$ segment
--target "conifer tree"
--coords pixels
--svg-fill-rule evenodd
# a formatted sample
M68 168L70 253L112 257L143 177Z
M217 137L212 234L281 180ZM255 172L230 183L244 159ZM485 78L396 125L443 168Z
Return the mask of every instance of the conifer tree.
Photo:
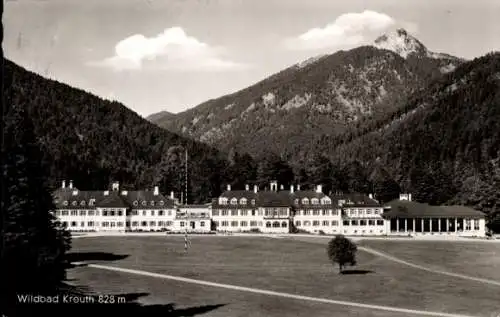
M41 155L29 116L20 106L14 106L4 115L4 139L1 147L3 188L1 206L3 222L1 235L2 241L0 278L3 291L1 307L10 307L17 300L16 295L25 293L48 294L54 293L64 280L66 267L65 254L70 249L70 234L57 222L53 212L55 208L52 195L46 185L47 181L44 168L40 160Z

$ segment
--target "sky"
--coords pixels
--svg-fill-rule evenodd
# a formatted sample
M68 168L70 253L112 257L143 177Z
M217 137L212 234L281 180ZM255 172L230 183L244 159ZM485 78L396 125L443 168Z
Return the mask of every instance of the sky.
M396 28L404 28L423 43L428 49L470 59L500 49L500 1L495 0L223 0L4 0L4 53L7 58L32 71L82 89L107 99L120 101L143 117L161 111L178 113L206 101L247 87L289 66L314 56L371 44L376 37Z

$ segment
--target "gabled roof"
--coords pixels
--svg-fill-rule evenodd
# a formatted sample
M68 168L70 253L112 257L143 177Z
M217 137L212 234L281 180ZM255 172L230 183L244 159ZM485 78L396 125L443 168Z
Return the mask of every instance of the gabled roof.
M279 191L277 192L269 191L258 192L257 204L262 207L292 207L292 201L291 197L290 192L286 191Z
M481 212L465 206L433 206L423 203L408 201L395 200L388 203L387 206L391 208L384 212L383 216L387 218L393 218L397 217L402 218L424 218L439 217L443 218L448 217L452 218L457 217L472 218L476 219L481 218L485 218L485 214Z
M349 208L378 207L382 207L380 203L377 201L364 194L358 193L352 193L348 194L335 194L331 196L332 200L338 205L340 205L344 208Z

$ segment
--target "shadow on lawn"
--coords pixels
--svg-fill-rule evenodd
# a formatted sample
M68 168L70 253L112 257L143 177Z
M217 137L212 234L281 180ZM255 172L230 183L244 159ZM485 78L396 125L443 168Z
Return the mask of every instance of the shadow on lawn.
M71 293L64 293L59 296L60 304L34 304L30 305L22 304L18 304L16 308L16 312L7 316L16 316L22 317L27 316L35 316L42 315L72 317L83 316L87 317L113 315L131 316L158 317L187 317L201 315L227 305L223 304L197 306L182 308L176 308L175 303L152 305L144 305L136 301L140 298L149 295L148 293L140 293L120 294L106 295L108 303L86 303L76 304L62 303L64 295L70 295L85 298L86 294L69 292ZM123 298L126 303L109 303L111 298L114 298L121 302ZM92 296L97 299L98 294Z
M344 270L340 273L343 275L363 275L371 273L374 273L374 271L368 270Z
M111 253L103 252L71 252L66 255L68 262L73 262L96 261L115 261L124 259L128 257L130 255L120 255Z

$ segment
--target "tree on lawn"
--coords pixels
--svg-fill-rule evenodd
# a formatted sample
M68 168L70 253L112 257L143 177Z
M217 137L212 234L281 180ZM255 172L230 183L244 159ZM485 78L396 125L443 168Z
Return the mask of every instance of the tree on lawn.
M2 161L2 176L3 180L1 206L3 222L0 235L2 239L0 279L4 296L2 296L0 306L4 310L17 302L16 294L54 294L65 279L66 265L65 254L70 248L70 235L60 224L52 213L55 208L50 190L46 187L47 181L40 159L41 153L33 132L33 126L29 117L19 105L10 109L3 118L4 122L3 140L0 154Z
M338 235L328 243L327 251L329 259L331 260L333 265L338 264L339 268L339 274L341 274L344 267L348 264L352 266L356 265L356 258L357 246L350 240L342 235Z

